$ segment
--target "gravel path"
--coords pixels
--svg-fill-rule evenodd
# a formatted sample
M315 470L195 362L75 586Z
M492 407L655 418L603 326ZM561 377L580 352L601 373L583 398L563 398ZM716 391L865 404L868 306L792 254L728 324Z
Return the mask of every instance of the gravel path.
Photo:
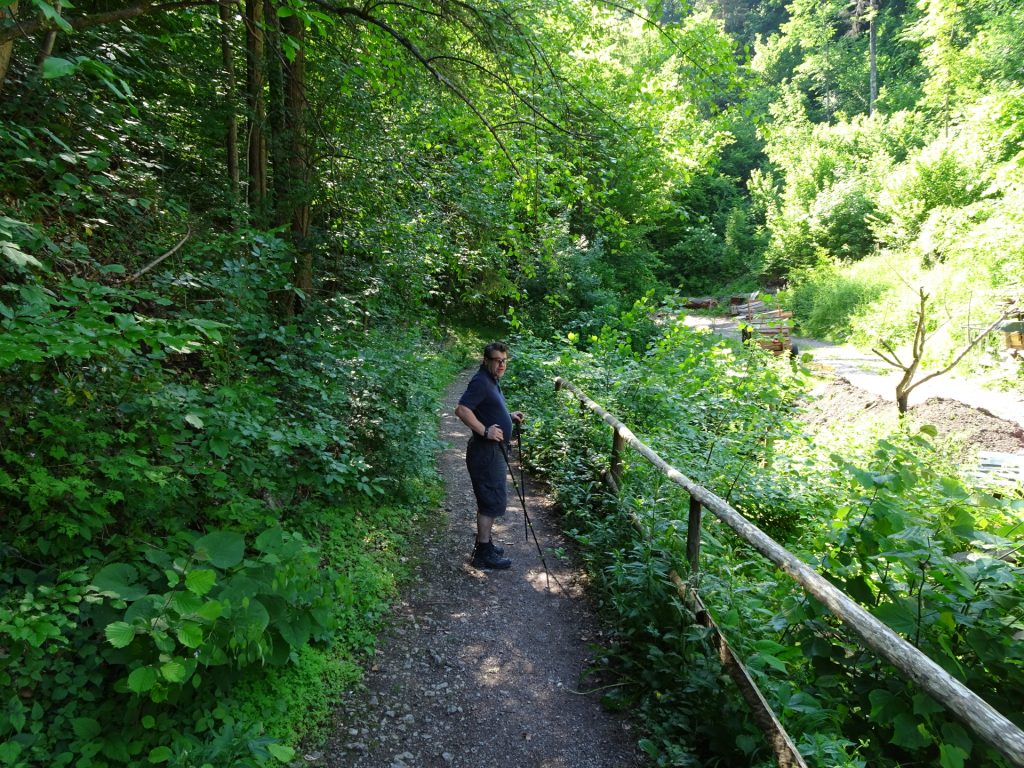
M439 525L426 532L419 551L417 577L398 603L363 689L348 695L337 713L335 729L316 763L332 767L373 768L453 767L458 768L623 768L645 765L635 746L638 737L626 720L603 711L597 694L581 693L581 676L589 662L587 644L599 640L599 630L585 598L583 575L551 550L567 546L552 519L551 503L527 478L526 503L551 573L550 591L536 545L524 542L522 507L510 486L509 513L495 524L494 539L514 562L510 571L477 571L468 564L474 536L475 504L464 461L467 430L452 413L472 371L466 372L446 394L440 432L449 445L438 461L448 489Z

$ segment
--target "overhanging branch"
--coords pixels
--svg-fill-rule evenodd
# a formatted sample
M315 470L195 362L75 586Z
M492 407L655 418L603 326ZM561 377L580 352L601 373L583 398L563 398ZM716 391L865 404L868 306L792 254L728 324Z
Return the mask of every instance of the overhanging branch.
M134 18L156 12L172 11L190 7L220 5L219 0L181 0L177 2L156 4L149 0L110 11L73 17L64 17L63 21L75 31ZM0 26L0 44L41 33L61 30L55 20L47 18L37 18L32 20L13 22Z
M412 41L385 21L375 17L360 8L348 6L336 6L324 0L313 0L314 3L327 11L340 16L351 16L382 30L396 41L440 83L465 104L490 134L516 174L519 175L519 170L509 150L493 125L470 98L463 92L459 86L433 65L430 58L423 54Z

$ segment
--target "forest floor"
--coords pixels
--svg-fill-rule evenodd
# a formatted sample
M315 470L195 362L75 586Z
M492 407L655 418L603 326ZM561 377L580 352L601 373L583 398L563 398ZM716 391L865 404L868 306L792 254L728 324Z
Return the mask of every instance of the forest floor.
M550 583L536 545L525 540L521 506L510 488L509 514L496 523L494 539L514 562L510 571L481 571L468 565L474 536L474 499L463 459L467 430L451 413L472 371L468 371L448 389L440 417L442 438L448 444L438 461L447 488L442 514L409 554L417 574L396 603L362 688L347 693L337 710L332 734L321 748L305 756L307 764L332 768L491 768L629 768L648 764L635 746L639 735L626 717L603 710L600 691L589 692L585 675L592 660L590 644L601 642L601 629L587 600L585 575L572 563L571 543L560 533L551 498L527 476L524 498L550 571ZM840 424L866 425L878 419L895 419L895 404L884 398L887 372L874 370L854 351L799 338L800 350L813 351L822 379L807 405L805 418L809 426ZM1024 454L1024 402L973 391L970 397L985 397L984 411L950 396L971 384L946 382L945 393L912 400L911 417L961 442L965 462L981 450Z

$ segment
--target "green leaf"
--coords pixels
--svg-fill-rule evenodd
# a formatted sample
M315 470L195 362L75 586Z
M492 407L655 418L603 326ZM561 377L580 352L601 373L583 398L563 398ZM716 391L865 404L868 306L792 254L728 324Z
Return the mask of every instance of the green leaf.
M105 635L108 642L116 648L123 648L128 646L134 639L136 635L136 631L135 627L128 623L123 621L118 621L107 625L105 629Z
M183 418L187 423L197 429L202 429L205 427L205 423L203 421L200 416L194 413L189 413Z
M940 764L941 768L964 768L965 762L969 755L962 748L949 744L942 744L939 746L940 752Z
M98 721L92 718L81 717L72 719L72 729L76 737L87 740L91 740L101 733L102 729Z
M7 765L14 764L23 749L22 745L13 741L8 741L0 744L0 763Z
M293 748L283 745L275 743L271 743L267 745L267 749L274 758L283 763L289 763L295 756L295 751Z
M924 716L937 713L943 711L944 707L927 694L923 693L918 693L913 696L913 711L915 715Z
M208 561L218 568L230 568L240 563L244 557L245 547L245 541L243 536L237 533L228 531L214 531L199 539L195 545L195 553L199 559Z
M293 648L299 648L305 645L309 640L311 631L309 615L301 613L285 621L279 621L275 624L283 639Z
M44 266L34 257L22 251L15 243L8 241L0 241L0 250L11 262L20 267L28 265L40 268Z
M160 669L160 673L168 682L175 683L179 683L184 682L187 676L187 672L185 667L180 661L172 660L162 665Z
M283 530L279 527L274 527L266 530L257 537L254 544L257 549L265 553L278 553L283 543Z
M213 587L216 583L216 572L211 569L202 568L190 571L186 574L185 581L185 585L188 590L199 596L206 595Z
M657 758L658 754L658 749L652 740L644 738L638 742L638 746L647 754L652 758Z
M50 56L44 59L42 66L42 74L44 80L50 80L72 75L78 70L78 65L74 62L63 58Z
M223 605L218 601L212 600L202 605L195 613L200 617L212 623L223 614Z
M138 577L138 572L133 566L123 563L115 563L105 567L98 572L92 581L92 585L99 593L130 601L138 600L147 594L147 589L143 586L135 583Z
M186 623L177 628L176 633L177 639L183 646L194 649L199 647L203 641L203 633L202 629L199 625L192 623Z
M132 671L128 678L128 687L133 693L140 694L152 689L158 679L157 671L151 667L140 667Z
M167 746L161 746L153 749L149 754L148 761L153 764L168 762L173 755L172 751Z
M269 613L264 605L258 600L253 599L243 606L241 610L233 613L235 619L234 628L235 635L241 639L254 640L260 637L266 629L270 621Z
M210 440L210 451L220 458L226 458L230 451L230 445L228 441L221 437L215 437Z
M174 592L171 598L171 606L175 610L182 616L188 616L196 613L203 607L203 602L199 595L187 590Z
M921 721L910 712L902 712L896 716L893 722L894 732L892 743L911 749L927 746L931 741Z
M917 628L917 620L913 611L903 604L888 602L877 606L873 611L874 615L895 631L905 634L913 634Z

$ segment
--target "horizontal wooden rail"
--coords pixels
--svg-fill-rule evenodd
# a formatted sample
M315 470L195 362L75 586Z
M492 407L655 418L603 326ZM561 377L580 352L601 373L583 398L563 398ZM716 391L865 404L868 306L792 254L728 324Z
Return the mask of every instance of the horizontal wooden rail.
M858 635L865 645L896 667L1016 766L1024 768L1024 732L976 694L949 674L935 662L872 615L810 567L776 542L743 516L723 499L679 472L633 434L629 428L568 381L558 376L555 380L556 389L565 388L574 394L585 407L606 422L624 442L633 448L676 484L683 488L744 540L798 583Z

